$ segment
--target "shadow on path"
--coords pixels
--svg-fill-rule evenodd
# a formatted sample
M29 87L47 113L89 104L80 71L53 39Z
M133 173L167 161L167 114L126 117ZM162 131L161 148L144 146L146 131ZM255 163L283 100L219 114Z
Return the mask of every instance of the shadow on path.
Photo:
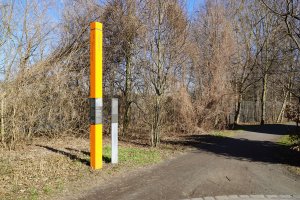
M232 158L240 160L245 160L257 162L262 162L276 164L286 164L292 166L300 166L300 152L292 151L289 147L272 142L266 141L256 141L238 138L233 138L221 137L209 135L193 135L184 137L179 141L164 141L164 143L177 145L181 145L193 147L197 148L198 150L207 152L215 154L219 156L223 156L229 159Z
M289 124L266 124L264 125L235 125L234 130L240 130L252 132L268 134L281 135L285 135L291 132L296 130L297 127L295 125Z

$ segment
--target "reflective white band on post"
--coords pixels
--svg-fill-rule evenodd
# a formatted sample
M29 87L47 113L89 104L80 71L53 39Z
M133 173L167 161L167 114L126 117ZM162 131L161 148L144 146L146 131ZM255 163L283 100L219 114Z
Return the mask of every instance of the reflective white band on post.
M94 125L97 124L102 124L102 117L103 103L102 98L90 98L90 124Z
M112 119L111 128L112 146L112 150L111 161L113 164L118 163L118 100L117 98L113 98L112 101Z

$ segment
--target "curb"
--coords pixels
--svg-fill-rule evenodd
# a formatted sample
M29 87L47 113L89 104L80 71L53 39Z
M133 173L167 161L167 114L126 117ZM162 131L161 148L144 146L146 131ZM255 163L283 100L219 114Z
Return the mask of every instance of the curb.
M225 196L214 196L205 197L193 198L181 199L184 200L263 200L261 199L270 200L272 199L277 200L300 200L300 195L227 195Z

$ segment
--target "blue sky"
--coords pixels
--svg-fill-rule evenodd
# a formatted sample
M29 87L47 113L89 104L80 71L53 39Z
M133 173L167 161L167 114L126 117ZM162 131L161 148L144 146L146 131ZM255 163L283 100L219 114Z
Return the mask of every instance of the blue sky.
M204 5L205 4L205 0L186 0L188 15L191 17L194 12L195 14L195 11L199 10L199 7ZM59 20L59 13L57 12L57 8L53 8L49 10L50 14L52 15L55 20ZM58 6L61 7L63 6L62 0L56 0Z
M188 13L190 17L195 11L199 10L199 7L204 5L205 4L205 0L186 0Z

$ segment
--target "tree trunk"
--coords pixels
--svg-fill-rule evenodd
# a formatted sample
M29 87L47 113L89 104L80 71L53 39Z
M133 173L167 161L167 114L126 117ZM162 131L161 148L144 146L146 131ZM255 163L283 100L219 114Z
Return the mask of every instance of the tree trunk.
M131 82L131 61L130 56L126 56L126 67L125 84L125 110L123 118L123 129L122 134L124 137L127 133L128 128L130 121L130 115L131 97Z
M163 85L165 84L164 82L166 78L164 75L163 67L162 62L163 61L162 57L161 36L163 32L161 29L162 20L162 16L163 14L161 8L162 10L162 1L158 0L158 11L157 18L158 16L157 33L157 38L155 42L155 47L156 45L157 51L155 54L157 55L156 66L157 64L156 74L157 72L155 83L156 81L155 88L155 102L153 120L152 125L152 141L151 145L155 147L159 145L160 141L160 133L161 129L160 125L161 119L161 99L164 92ZM154 54L155 53L153 51L152 54Z
M280 112L277 118L276 123L281 123L282 122L282 118L283 118L286 105L288 97L289 92L287 90L286 93L284 97L284 100L282 104Z
M289 78L288 87L285 94L283 103L279 114L277 118L277 121L275 122L279 123L282 122L282 118L283 118L286 106L288 100L291 95L289 90L291 89L292 85L292 80L291 82L292 78L290 76Z
M4 98L2 98L1 103L1 141L3 145L4 143L5 132L4 119Z
M109 95L110 99L114 98L115 82L115 71L117 63L114 63L116 64L112 66L113 68L109 76L110 80L109 87L110 97ZM111 129L107 130L109 131L109 134L111 134Z
M253 89L254 93L254 104L253 117L254 115L253 120L254 122L258 122L259 120L258 112L259 108L258 108L259 106L257 105L259 101L257 92L257 88L255 84L254 85L254 91Z
M156 96L156 100L155 104L154 115L152 129L151 134L152 132L151 141L151 146L153 147L157 147L159 145L160 141L160 130L161 106L161 101L160 96Z
M267 80L268 76L266 73L263 78L263 86L262 90L261 103L261 120L260 124L263 125L265 124L266 118L266 103L267 87Z
M237 107L235 114L234 120L234 124L239 124L240 120L240 116L241 106L242 98L242 94L239 94L238 98Z

